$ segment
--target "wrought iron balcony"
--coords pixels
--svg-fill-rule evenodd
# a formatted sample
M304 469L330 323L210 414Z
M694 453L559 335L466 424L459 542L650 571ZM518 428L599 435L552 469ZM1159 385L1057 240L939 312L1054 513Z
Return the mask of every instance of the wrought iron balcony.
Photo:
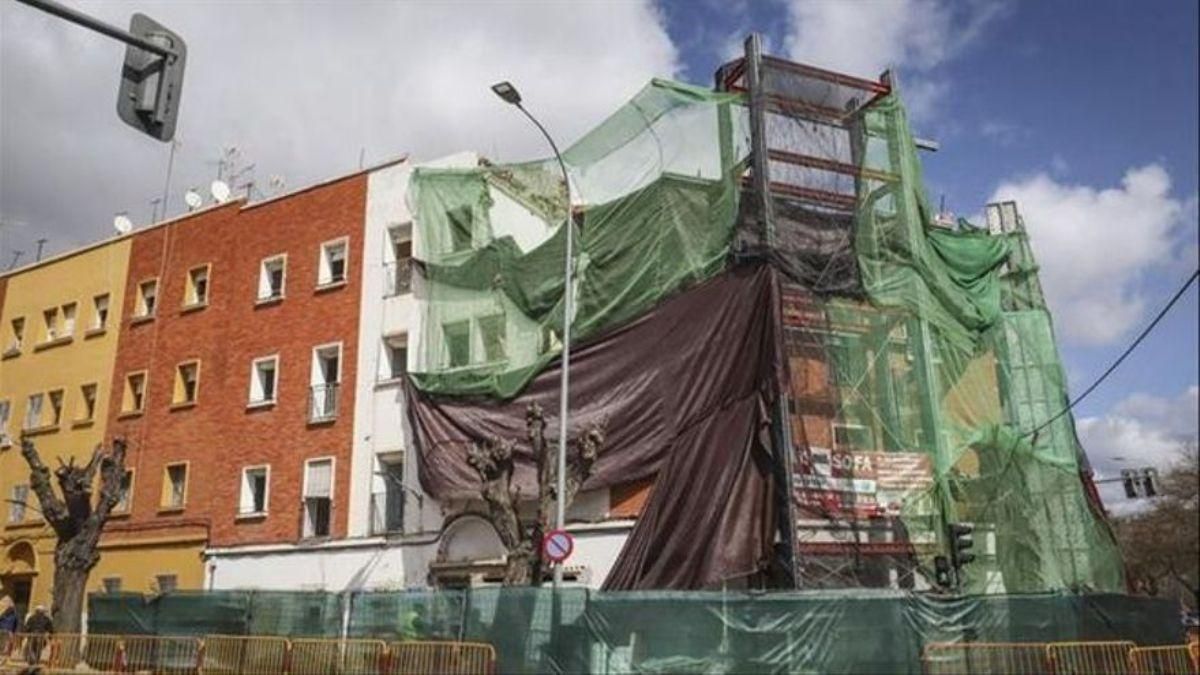
M385 265L385 298L411 292L412 288L412 258L401 258Z
M309 409L309 422L322 422L335 419L337 415L338 391L339 383L329 383L310 386Z

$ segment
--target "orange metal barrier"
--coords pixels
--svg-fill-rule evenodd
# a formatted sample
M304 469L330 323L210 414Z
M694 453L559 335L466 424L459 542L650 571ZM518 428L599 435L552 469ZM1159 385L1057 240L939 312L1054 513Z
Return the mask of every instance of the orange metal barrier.
M196 637L145 636L123 636L122 641L124 656L121 672L149 672L168 675L194 673L199 670L202 657L201 641Z
M963 673L978 675L1040 675L1049 671L1045 643L990 643L970 642L966 643L933 643L926 646L922 659L924 672L928 675L957 675Z
M1129 652L1137 646L1129 641L1112 641L1110 642L1073 642L1051 643L1046 646L1046 652L1055 675L1133 675L1133 670Z
M387 644L380 640L303 639L291 639L290 675L327 675L335 673L342 675L375 675L386 666Z
M388 675L491 675L495 669L496 656L494 646L484 643L405 641L391 644L389 662Z
M1184 645L1152 647L1136 647L1130 650L1130 658L1133 671L1136 675L1194 675L1200 671L1200 667L1192 657L1190 645Z
M276 675L286 671L291 643L285 638L273 637L210 635L203 638L203 656L201 664L201 673L208 675Z

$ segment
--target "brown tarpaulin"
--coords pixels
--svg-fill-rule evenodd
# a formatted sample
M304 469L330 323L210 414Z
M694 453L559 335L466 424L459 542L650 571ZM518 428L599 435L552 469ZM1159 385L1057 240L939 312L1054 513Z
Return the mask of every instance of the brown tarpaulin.
M622 327L573 348L571 371L571 437L594 423L602 423L607 434L604 448L584 489L596 489L655 475L654 490L605 585L609 589L657 588L682 589L710 587L766 568L773 537L771 450L768 430L770 406L781 366L777 344L778 285L774 270L761 266L734 268L665 302ZM430 396L408 386L409 414L420 459L419 476L425 490L439 500L479 497L480 482L465 458L470 444L493 436L519 440L514 482L525 499L536 497L536 468L526 440L525 409L534 400L552 415L558 408L560 361L540 373L520 396L507 402L473 401ZM552 431L558 422L552 417L547 420Z

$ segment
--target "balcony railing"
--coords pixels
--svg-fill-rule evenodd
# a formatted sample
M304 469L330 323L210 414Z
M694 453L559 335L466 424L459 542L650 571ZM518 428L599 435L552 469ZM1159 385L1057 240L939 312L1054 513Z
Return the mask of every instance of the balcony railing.
M411 292L412 288L412 258L401 258L385 265L385 298Z
M404 496L402 492L380 492L372 494L370 506L370 535L375 536L399 533L403 532Z
M336 418L337 414L338 391L339 383L328 383L310 386L309 409L309 422L316 422L328 421Z

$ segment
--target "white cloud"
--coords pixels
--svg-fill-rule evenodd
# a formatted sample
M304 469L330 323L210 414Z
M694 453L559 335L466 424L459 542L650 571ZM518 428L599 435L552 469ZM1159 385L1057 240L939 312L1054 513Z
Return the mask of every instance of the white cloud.
M788 7L789 26L784 44L791 58L860 76L873 77L888 68L900 68L902 96L913 104L913 118L930 118L948 87L935 69L951 60L979 38L988 24L1002 14L1006 3L988 1L952 2L945 0L878 0L870 2L843 2L832 0L790 0Z
M677 51L651 2L499 3L273 3L147 2L93 2L74 5L112 24L127 25L130 13L141 10L183 35L189 49L178 136L181 141L173 181L173 212L180 212L183 189L211 181L222 145L237 143L263 185L270 174L283 174L292 188L355 169L363 148L367 164L406 153L425 158L472 149L507 160L546 155L541 138L521 115L495 98L488 85L509 78L520 88L526 103L564 145L604 118L654 76L674 76L680 69ZM161 193L168 149L119 123L114 108L123 45L23 5L0 2L0 219L26 224L5 234L5 247L31 249L34 238L49 236L52 251L108 235L112 213L127 209L138 222L149 220L149 200Z
M1147 307L1140 283L1147 271L1168 268L1194 230L1194 207L1171 195L1171 180L1166 170L1157 163L1127 170L1119 186L1101 189L1061 182L1044 173L1005 182L996 189L990 201L1015 200L1025 220L1047 297L1064 338L1080 344L1101 345L1117 341L1142 320Z
M1143 393L1134 393L1116 405L1104 416L1077 419L1076 426L1081 442L1088 454L1098 479L1118 477L1122 468L1157 467L1161 472L1175 462L1182 444L1195 441L1199 433L1198 408L1200 404L1200 388L1193 385L1174 398L1159 397ZM1139 503L1126 501L1120 482L1099 485L1102 498L1112 511L1120 513L1136 508Z

